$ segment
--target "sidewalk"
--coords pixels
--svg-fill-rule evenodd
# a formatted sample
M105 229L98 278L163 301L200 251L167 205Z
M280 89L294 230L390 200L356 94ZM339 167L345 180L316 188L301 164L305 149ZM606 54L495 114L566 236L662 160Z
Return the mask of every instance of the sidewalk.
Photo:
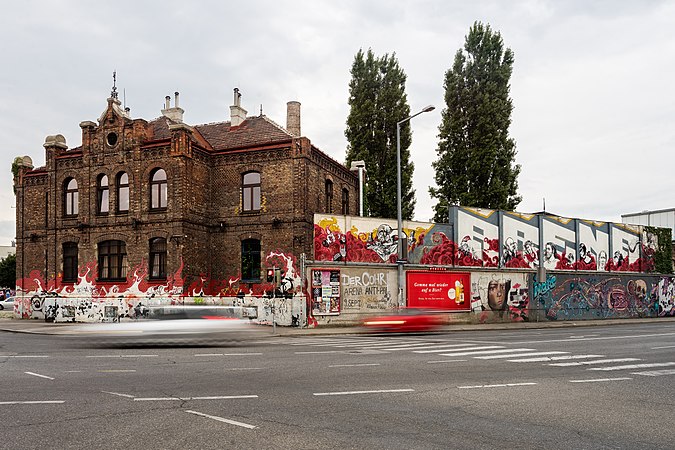
M446 332L469 331L558 328L566 328L654 323L675 323L675 317L663 317L659 318L617 319L570 321L518 322L476 324L464 323L451 324L438 328L437 333ZM74 323L49 323L42 320L18 319L0 317L0 332L6 332L51 335L67 335ZM274 336L332 335L357 334L368 333L363 328L356 326L322 326L315 328L296 328L277 326ZM273 331L271 326L262 326L269 329L271 336Z

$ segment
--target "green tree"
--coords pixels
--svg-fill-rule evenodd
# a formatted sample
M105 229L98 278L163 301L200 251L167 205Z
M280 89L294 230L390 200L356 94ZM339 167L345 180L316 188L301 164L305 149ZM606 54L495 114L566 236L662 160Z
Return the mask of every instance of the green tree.
M16 285L16 255L10 255L0 261L0 287L5 287L9 288L14 289Z
M376 57L370 49L365 53L361 50L356 54L351 70L351 74L349 102L350 108L345 135L348 141L347 158L347 166L351 167L351 161L365 160L367 175L367 183L364 189L364 208L369 216L388 218L395 218L397 214L397 123L411 115L405 91L406 75L400 67L395 54ZM409 122L401 125L400 139L401 153L401 181L402 215L404 219L412 219L416 201L412 181L414 165L410 160L409 148L412 140Z
M513 107L509 92L514 56L512 51L504 46L500 33L492 31L489 25L475 22L465 39L464 48L457 51L452 68L446 72L444 82L446 107L442 113L442 120L439 131L438 159L433 163L437 188L430 188L430 194L439 201L434 207L436 222L448 221L448 204L454 204L495 209L513 210L522 199L517 193L520 165L514 164L516 152L514 140L508 134Z

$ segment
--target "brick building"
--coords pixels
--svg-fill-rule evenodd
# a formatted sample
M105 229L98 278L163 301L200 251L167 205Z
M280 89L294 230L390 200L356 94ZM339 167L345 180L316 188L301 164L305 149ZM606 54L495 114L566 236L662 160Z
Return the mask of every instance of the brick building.
M91 293L96 297L128 292L191 295L234 295L242 293L261 294L267 289L265 270L275 264L299 277L297 262L302 254L312 255L313 213L351 214L358 210L358 181L356 175L318 149L300 131L300 102L288 102L286 129L264 116L249 117L241 104L241 94L235 89L230 121L196 125L185 124L176 92L173 107L169 96L159 118L149 121L131 118L128 109L123 109L114 87L105 109L96 122L81 121L82 145L69 149L62 135L48 136L45 141L46 166L34 168L30 159L24 156L15 179L17 222L17 284L26 292ZM292 289L297 292L301 288L296 280Z

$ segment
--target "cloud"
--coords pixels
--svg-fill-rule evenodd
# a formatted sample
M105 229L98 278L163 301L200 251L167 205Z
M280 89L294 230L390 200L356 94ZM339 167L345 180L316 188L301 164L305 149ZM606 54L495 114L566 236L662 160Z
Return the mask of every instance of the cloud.
M50 134L63 133L72 148L81 142L80 121L98 119L112 86L112 70L117 70L117 89L134 117L149 119L159 116L165 96L179 90L186 121L194 124L228 120L233 87L241 88L244 107L252 114L264 113L284 125L286 101L295 100L302 102L302 131L314 144L339 161L345 160L346 141L344 137L350 67L357 50L371 48L376 54L395 53L408 78L406 90L412 111L433 103L437 110L413 119L411 156L415 162L414 187L417 193L416 220L429 220L433 215L428 189L434 178L431 162L436 158L437 134L443 102L443 78L474 20L490 23L516 55L510 93L515 107L510 133L517 143L517 162L523 166L519 182L523 201L518 209L526 212L540 210L544 196L549 210L574 217L619 221L622 213L671 207L674 182L667 169L675 138L671 125L675 93L670 77L675 71L675 36L670 32L675 6L672 2L586 1L441 1L299 1L197 2L127 0L85 6L78 1L30 1L7 4L0 19L0 40L5 43L0 84L4 99L0 104L0 161L7 169L0 181L0 209L9 217L14 216L10 164L16 155L30 155L37 166L44 163L43 139Z

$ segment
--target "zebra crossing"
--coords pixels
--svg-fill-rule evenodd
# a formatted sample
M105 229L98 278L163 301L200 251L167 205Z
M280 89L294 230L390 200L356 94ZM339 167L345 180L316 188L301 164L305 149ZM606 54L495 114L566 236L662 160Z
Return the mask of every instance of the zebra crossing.
M482 341L474 340L449 341L445 339L428 339L417 337L348 336L349 337L320 337L308 339L294 339L281 342L292 346L305 346L342 349L342 351L365 350L384 352L406 352L433 357L443 357L449 359L429 361L429 363L456 362L463 362L467 359L450 359L454 358L470 358L482 361L503 361L511 363L542 363L553 368L579 367L591 371L634 371L630 374L650 376L675 375L675 368L663 369L675 366L675 362L647 363L636 357L611 358L600 354L575 354L571 352L558 350L542 351L529 347L515 347Z

